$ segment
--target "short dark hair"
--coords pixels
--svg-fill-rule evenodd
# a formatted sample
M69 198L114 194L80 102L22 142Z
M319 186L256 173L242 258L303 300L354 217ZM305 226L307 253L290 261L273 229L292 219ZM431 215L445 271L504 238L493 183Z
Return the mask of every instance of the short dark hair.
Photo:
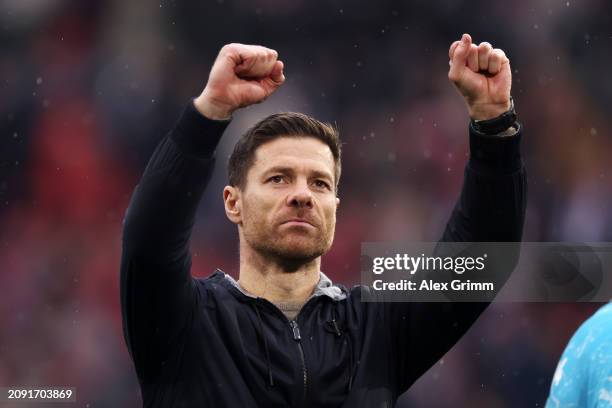
M281 137L311 137L319 140L329 146L335 162L335 187L337 191L341 170L341 144L337 128L331 124L319 121L303 113L289 112L272 114L261 120L249 129L245 133L236 144L228 162L228 176L230 185L237 187L244 191L248 171L253 165L257 148L263 144Z

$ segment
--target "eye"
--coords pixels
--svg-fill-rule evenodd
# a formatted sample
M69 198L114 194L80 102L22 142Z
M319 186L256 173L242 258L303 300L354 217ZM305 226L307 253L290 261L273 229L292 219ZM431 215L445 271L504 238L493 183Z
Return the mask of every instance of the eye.
M319 188L330 189L330 187L328 183L322 180L318 179L316 180L315 181L315 186Z
M283 180L283 176L281 175L276 175L269 178L268 181L270 181L274 184L278 184L282 182Z

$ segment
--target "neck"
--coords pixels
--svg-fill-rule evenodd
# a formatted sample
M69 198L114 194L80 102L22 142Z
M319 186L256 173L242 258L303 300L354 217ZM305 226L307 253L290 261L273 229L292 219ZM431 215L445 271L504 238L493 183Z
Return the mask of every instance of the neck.
M240 262L239 283L243 289L256 296L264 298L274 303L289 302L303 303L310 297L318 283L320 275L320 257L310 260L298 261L286 260L258 252L249 246L240 244Z

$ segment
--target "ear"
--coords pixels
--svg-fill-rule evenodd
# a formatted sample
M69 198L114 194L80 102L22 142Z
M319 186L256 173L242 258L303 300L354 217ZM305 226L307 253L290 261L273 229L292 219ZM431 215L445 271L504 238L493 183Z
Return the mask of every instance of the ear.
M240 190L237 188L229 185L224 187L223 195L225 210L226 215L230 221L236 224L240 224L242 221L241 205L242 205Z

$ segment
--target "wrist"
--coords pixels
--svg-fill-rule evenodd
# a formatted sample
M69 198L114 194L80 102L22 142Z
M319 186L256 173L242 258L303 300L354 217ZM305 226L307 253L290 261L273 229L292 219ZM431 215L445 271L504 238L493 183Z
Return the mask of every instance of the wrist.
M493 119L501 115L505 112L511 109L511 102L509 98L507 101L500 103L482 103L468 104L468 111L471 119L476 121Z
M230 120L233 110L226 105L221 103L216 102L206 94L206 89L201 95L194 99L194 105L198 112L209 119L216 120Z
M499 135L503 136L507 135L514 134L515 130L509 131L516 124L517 116L512 98L510 96L509 105L507 110L490 119L476 120L472 119L470 126L476 131L482 134L495 135Z

